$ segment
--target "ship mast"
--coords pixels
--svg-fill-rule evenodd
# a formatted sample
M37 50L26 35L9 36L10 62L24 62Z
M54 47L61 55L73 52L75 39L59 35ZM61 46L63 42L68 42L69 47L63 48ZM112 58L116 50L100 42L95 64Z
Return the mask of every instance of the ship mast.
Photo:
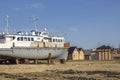
M35 29L37 32L37 22L38 18L35 18L33 15L33 18Z
M9 16L7 14L6 19L6 31L8 35L9 33Z

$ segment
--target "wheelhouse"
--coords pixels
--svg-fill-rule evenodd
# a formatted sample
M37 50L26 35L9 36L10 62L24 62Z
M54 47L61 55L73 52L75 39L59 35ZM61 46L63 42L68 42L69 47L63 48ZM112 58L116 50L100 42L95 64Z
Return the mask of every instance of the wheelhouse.
M0 43L5 43L13 41L16 37L13 35L0 35Z

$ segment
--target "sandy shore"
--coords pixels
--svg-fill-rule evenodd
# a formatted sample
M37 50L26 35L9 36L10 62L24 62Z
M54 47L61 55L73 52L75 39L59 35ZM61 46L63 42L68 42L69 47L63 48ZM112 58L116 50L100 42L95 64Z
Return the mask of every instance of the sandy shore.
M112 61L74 61L70 62L70 61L63 64L58 63L60 62L54 62L56 63L52 65L44 64L27 64L11 65L0 65L0 80L120 80L120 62Z

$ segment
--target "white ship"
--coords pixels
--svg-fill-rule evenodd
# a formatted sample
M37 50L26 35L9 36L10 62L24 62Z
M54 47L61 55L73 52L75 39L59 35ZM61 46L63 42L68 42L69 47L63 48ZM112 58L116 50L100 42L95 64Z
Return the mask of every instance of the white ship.
M0 59L47 59L49 53L53 54L52 55L51 57L55 59L55 58L58 59L67 59L69 43L65 41L64 37L56 36L51 35L45 28L43 31L33 30L32 31L28 33L18 32L15 34L1 34L0 37Z

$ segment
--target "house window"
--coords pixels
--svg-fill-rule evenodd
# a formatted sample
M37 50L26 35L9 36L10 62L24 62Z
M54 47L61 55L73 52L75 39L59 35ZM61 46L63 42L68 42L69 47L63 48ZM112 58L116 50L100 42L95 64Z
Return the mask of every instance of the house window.
M75 58L75 55L74 56Z

